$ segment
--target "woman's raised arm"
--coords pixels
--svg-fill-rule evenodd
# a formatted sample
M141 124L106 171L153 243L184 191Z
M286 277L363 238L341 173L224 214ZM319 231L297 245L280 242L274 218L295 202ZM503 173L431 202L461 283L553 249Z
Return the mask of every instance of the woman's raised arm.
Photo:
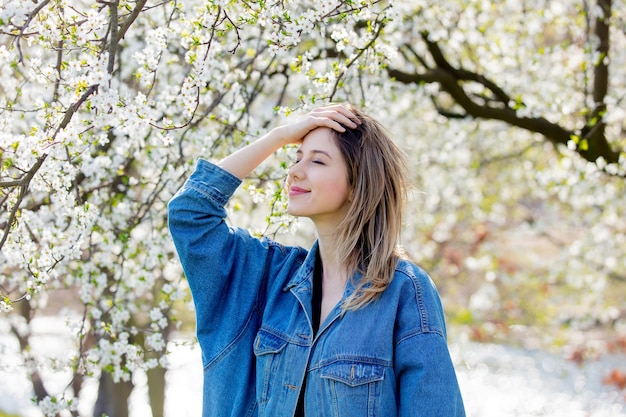
M274 152L283 146L298 143L311 131L319 127L327 127L341 132L345 131L345 127L354 128L359 121L357 117L346 107L340 104L318 107L294 122L275 128L260 138L223 159L217 165L239 178L243 179L248 175L260 164Z

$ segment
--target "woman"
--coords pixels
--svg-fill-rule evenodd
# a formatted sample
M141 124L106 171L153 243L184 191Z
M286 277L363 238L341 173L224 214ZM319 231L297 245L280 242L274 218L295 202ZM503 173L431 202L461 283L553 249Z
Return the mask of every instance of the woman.
M277 128L214 165L201 159L187 182L169 204L170 229L193 294L197 318L197 333L204 367L203 416L331 417L402 416L464 416L464 408L447 346L444 318L438 292L425 272L399 255L398 244L401 226L401 206L405 191L404 157L377 122L350 105L334 105L317 108L298 121ZM250 236L245 230L226 225L224 206L244 178L279 147L298 143L297 160L288 172L289 214L311 218L316 228L317 240L309 251Z

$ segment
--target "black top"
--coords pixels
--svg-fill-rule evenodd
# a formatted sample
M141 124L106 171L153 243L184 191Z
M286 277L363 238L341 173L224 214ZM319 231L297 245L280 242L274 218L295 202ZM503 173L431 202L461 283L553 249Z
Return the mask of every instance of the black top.
M320 257L318 251L317 255L313 275L312 302L312 317L313 337L314 339L319 329L321 312L322 292L322 273L323 269ZM304 394L306 386L306 371L302 387L300 391L299 397L294 417L304 417Z

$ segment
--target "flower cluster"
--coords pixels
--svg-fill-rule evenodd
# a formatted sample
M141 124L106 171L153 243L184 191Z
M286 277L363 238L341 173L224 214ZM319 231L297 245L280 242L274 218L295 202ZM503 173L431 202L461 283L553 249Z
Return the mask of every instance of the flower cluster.
M63 397L59 398L54 396L47 396L36 404L41 412L42 412L44 416L49 417L55 417L60 413L64 411L76 411L77 407L77 402L73 399L67 399Z

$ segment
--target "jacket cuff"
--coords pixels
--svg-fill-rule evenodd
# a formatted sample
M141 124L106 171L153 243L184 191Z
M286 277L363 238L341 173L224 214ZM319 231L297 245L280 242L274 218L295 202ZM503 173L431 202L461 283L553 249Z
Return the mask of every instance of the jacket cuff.
M199 159L194 171L187 181L187 186L196 189L201 192L209 195L222 205L226 204L232 195L242 182L239 178L222 168L204 159Z

